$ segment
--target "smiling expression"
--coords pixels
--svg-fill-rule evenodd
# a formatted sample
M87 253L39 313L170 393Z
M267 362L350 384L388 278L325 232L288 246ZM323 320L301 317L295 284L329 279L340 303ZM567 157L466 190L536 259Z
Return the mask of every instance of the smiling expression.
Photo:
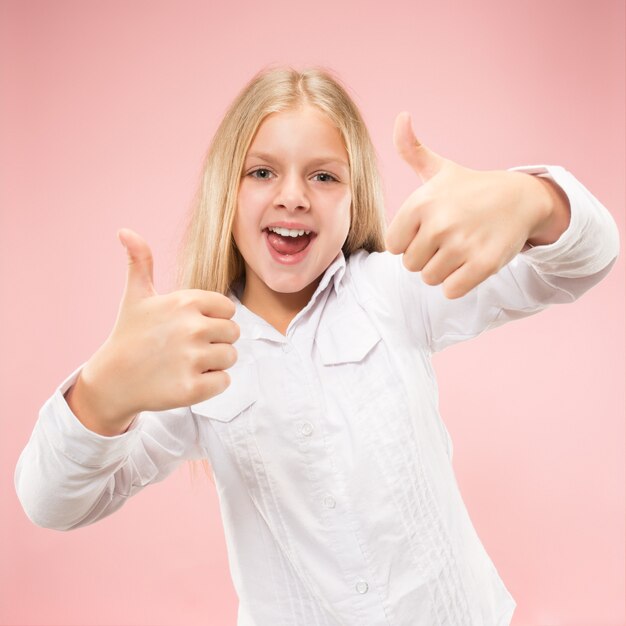
M233 238L245 262L246 278L244 298L249 304L282 299L292 304L299 300L301 308L307 303L325 271L340 251L349 231L351 196L349 159L340 131L322 111L315 107L306 105L295 109L268 115L260 125L244 160L233 227ZM276 253L268 242L268 226L279 225L312 231L309 244L303 252L290 257Z

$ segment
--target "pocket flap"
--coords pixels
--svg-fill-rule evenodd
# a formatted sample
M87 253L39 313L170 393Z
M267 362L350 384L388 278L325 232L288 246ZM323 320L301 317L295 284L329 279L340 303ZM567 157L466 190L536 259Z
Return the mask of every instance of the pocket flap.
M259 393L258 375L255 362L240 365L236 364L227 371L231 378L231 382L225 391L213 397L190 406L193 413L223 422L227 422L231 420L250 406L257 400Z
M315 339L323 364L328 365L361 361L381 339L380 334L367 315L359 306L351 310L349 314L344 315L321 326Z

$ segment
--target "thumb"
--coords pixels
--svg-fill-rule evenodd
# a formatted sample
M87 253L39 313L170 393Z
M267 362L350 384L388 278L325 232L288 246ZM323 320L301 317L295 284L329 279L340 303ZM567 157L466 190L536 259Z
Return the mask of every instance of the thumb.
M118 238L127 251L128 265L126 285L124 298L138 299L147 297L157 295L153 282L153 259L151 251L146 241L136 233L130 229L122 228L117 233Z
M443 166L445 159L435 153L419 142L414 133L412 127L410 114L407 112L401 112L396 118L394 127L393 140L397 151L402 157L420 177L423 183L439 172Z

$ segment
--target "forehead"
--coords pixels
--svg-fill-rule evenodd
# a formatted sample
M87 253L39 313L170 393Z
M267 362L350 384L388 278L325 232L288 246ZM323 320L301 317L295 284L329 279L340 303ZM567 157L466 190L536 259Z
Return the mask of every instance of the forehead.
M273 113L265 117L257 130L248 151L248 155L259 154L292 157L305 153L309 155L316 152L322 152L327 155L347 162L347 154L342 135L329 116L316 107L307 105L294 109Z

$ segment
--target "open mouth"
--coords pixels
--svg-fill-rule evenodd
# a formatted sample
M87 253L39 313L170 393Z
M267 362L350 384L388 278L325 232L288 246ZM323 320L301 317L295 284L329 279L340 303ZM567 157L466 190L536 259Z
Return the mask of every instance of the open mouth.
M289 236L284 236L274 232L266 228L264 232L267 238L269 244L279 255L291 256L303 252L309 246L311 242L317 235L316 233L304 234L295 237Z

